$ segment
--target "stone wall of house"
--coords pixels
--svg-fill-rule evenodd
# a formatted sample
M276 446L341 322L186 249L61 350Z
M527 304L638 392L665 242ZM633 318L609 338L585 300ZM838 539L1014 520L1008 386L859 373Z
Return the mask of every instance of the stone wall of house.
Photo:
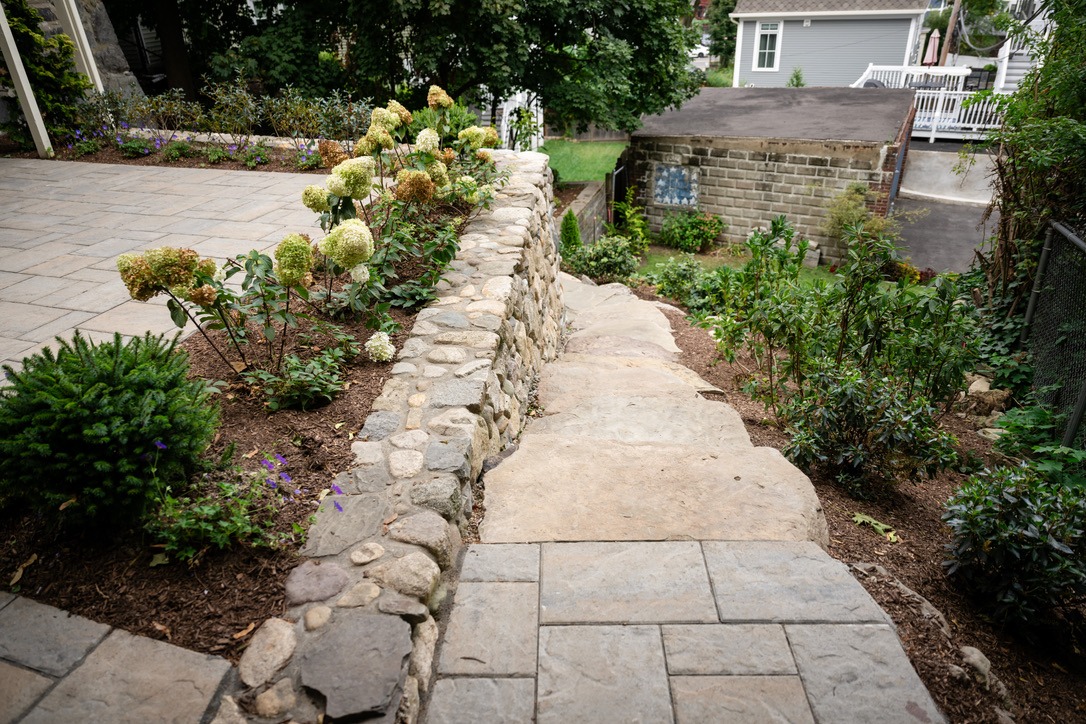
M666 213L695 207L721 216L727 225L725 235L727 242L742 243L753 228L767 227L774 217L784 214L799 233L819 246L824 264L839 263L845 255L839 241L827 237L821 229L829 201L853 182L864 183L877 192L889 188L894 168L887 145L881 144L746 138L635 137L631 144L632 182L638 187L639 201L644 205L651 228L658 231ZM672 176L686 174L679 205L659 201L672 199L655 187L661 168L672 168Z
M431 615L446 596L442 574L455 564L462 534L475 503L473 489L485 460L500 453L519 434L525 422L536 377L544 363L556 357L564 320L552 206L551 174L545 154L496 151L494 157L511 175L492 206L471 221L461 236L461 251L438 287L439 298L418 314L411 336L399 352L390 377L354 443L355 466L334 478L302 552L308 559L287 577L285 616L268 620L257 630L239 665L240 688L223 698L217 722L244 721L246 716L315 721L320 710L337 720L363 718L416 721L420 696L430 684L438 627Z
M582 243L586 245L593 244L604 235L604 226L607 220L606 211L606 195L604 185L600 182L588 182L580 193L570 206L566 213L572 212L576 214Z

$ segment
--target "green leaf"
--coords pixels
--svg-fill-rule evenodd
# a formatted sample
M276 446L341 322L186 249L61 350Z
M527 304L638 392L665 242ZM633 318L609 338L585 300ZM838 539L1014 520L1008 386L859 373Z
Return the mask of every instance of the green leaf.
M167 302L167 307L170 313L171 318L174 324L179 328L184 328L188 320L184 310L180 303L171 298Z

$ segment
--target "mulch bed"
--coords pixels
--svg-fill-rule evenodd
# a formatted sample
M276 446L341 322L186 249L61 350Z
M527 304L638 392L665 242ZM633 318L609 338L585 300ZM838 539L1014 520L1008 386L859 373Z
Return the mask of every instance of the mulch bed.
M1068 620L1050 623L1028 631L996 625L943 573L944 546L951 541L949 528L940 521L944 503L968 476L948 471L933 479L903 484L874 500L853 500L829 478L816 472L810 475L829 524L829 554L846 563L873 563L884 567L890 575L925 598L944 615L950 630L950 638L888 579L852 572L893 619L908 655L931 694L950 721L964 723L999 722L996 706L1010 712L1018 722L1086 722L1086 659L1083 655L1086 610L1071 610ZM763 405L742 392L743 358L732 366L720 358L707 331L688 324L681 312L667 312L682 356L680 361L724 392L715 396L739 411L755 445L782 448L788 441L786 434L773 424ZM992 661L992 672L1005 684L1008 695L1006 700L976 681L952 677L950 665L963 666L959 647L975 646ZM942 423L959 438L959 451L992 460L991 444L963 420L950 413ZM900 542L892 543L868 527L855 524L851 516L859 511L895 528ZM657 299L650 289L635 290L642 298Z
M153 557L161 551L151 537L136 530L108 543L92 537L80 538L53 528L38 511L0 516L0 583L8 584L20 566L35 554L38 560L25 568L16 586L4 586L41 602L137 634L168 641L188 649L223 656L236 663L252 631L267 618L283 613L285 577L300 561L294 548L275 550L237 546L224 551L210 550L194 565L176 562L151 567ZM299 495L286 493L274 529L288 533L295 522L306 526L333 478L353 462L350 446L390 374L391 364L370 362L362 355L349 365L344 376L350 386L328 405L307 411L285 410L271 413L265 408L263 396L237 381L228 383L219 396L222 423L206 458L218 461L231 446L230 459L260 484L264 477L261 460L279 454L289 462L281 469L290 475ZM203 338L196 334L180 345L189 353L193 376L230 381L234 376ZM412 315L392 310L403 330L391 340L401 347L413 323ZM358 323L343 325L362 342L371 332Z

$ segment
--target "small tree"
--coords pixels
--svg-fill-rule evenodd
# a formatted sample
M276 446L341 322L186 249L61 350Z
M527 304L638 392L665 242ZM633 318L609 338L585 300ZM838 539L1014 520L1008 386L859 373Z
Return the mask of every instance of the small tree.
M580 233L578 221L574 212L568 211L563 218L560 231L560 251L562 256L566 258L570 258L581 251L583 244Z
M801 68L797 67L792 72L789 79L786 84L786 87L795 88L800 88L806 86Z
M710 37L710 54L720 57L724 66L730 65L735 52L737 27L731 20L729 14L735 10L736 0L712 0L706 16Z

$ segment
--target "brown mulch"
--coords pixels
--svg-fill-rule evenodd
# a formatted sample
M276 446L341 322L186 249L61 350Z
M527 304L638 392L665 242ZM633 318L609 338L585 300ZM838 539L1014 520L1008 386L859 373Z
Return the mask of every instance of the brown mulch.
M1076 618L1026 631L994 624L943 572L944 547L950 540L950 529L940 520L944 503L968 476L950 470L931 480L904 484L873 500L856 501L816 470L810 475L829 524L830 554L846 563L873 563L884 567L890 575L925 598L944 615L950 630L950 638L888 579L862 574L853 569L853 574L891 616L914 667L949 720L958 723L998 722L996 706L1010 712L1018 722L1086 722L1086 667L1083 610L1070 612ZM723 391L723 395L712 395L733 406L740 413L755 445L783 448L787 435L774 425L763 405L742 392L743 360L732 366L720 358L707 332L688 323L681 312L667 312L682 356L681 362ZM964 666L959 647L976 646L992 661L992 671L1007 688L1007 700L974 681L953 678L949 665ZM950 413L942 423L959 438L959 450L988 461L991 457L990 443L977 435L972 426ZM868 527L855 524L851 516L859 511L895 528L900 542L892 543ZM641 298L656 299L650 289L635 290Z
M162 551L148 535L135 531L110 544L57 531L34 511L0 517L0 582L8 584L20 566L34 554L38 560L26 567L17 585L5 588L61 609L141 635L162 639L191 650L220 655L236 662L255 626L284 610L284 579L299 561L293 547L276 550L237 546L225 551L209 550L194 566L179 562L151 566L153 556ZM219 396L222 422L207 457L215 462L227 454L230 465L240 466L259 485L265 476L260 462L279 453L288 463L280 469L291 476L296 495L280 484L284 502L275 521L275 531L290 532L292 523L306 525L336 473L346 470L352 461L351 444L390 373L391 364L369 362L362 355L347 367L348 389L327 405L306 411L284 410L272 414L265 408L263 397L237 381L227 384ZM195 334L181 345L190 355L193 376L229 380L234 376L201 336ZM404 330L391 339L402 347L414 318L395 309L392 313ZM362 342L371 332L359 324L343 325Z
M562 184L555 188L554 195L555 208L554 213L556 219L560 219L565 211L576 199L584 187L582 184Z

